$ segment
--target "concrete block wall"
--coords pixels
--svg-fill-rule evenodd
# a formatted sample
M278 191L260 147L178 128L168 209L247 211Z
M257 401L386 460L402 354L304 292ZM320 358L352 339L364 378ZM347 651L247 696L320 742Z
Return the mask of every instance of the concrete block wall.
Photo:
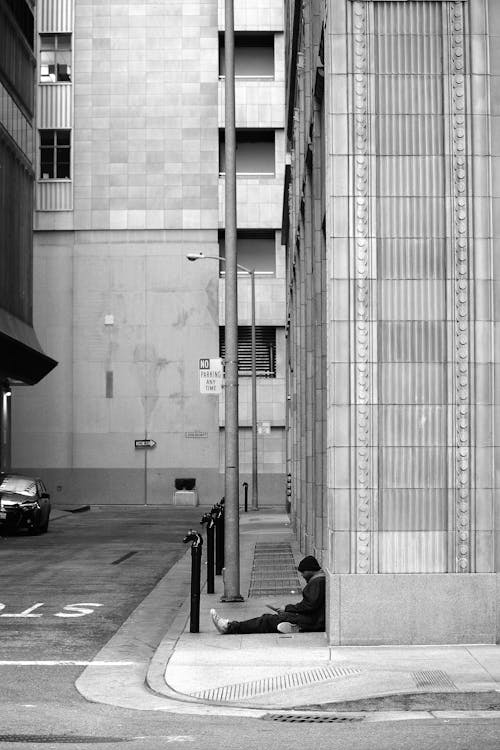
M218 153L222 106L218 76L220 5L216 0L163 2L43 0L38 4L39 31L71 33L73 51L72 81L64 86L46 85L40 93L40 128L71 128L72 171L70 180L40 182L35 223L35 304L41 338L61 364L47 379L31 390L15 389L13 458L16 468L43 474L57 500L66 503L170 503L175 476L197 476L200 502L210 504L223 495L223 467L220 462L219 398L199 394L198 359L219 354L220 295L217 263L188 264L184 255L194 251L216 256L223 209L219 197ZM259 100L255 80L238 87L240 121L246 125L282 128L284 72L282 57L282 9L276 1L265 9L241 2L237 4L237 29L276 31L277 75ZM279 229L283 139L277 136L277 177L266 183L248 180L247 192L241 184L241 226ZM283 249L277 244L277 278L264 280L257 290L259 316L270 324L283 325ZM277 440L262 458L263 486L270 471L268 498L270 503L282 498L277 479L283 475L283 454L278 461ZM282 400L283 379L275 381L262 398L263 416L283 427L282 407L269 403L269 397ZM151 450L137 450L133 441L147 436L157 442ZM249 298L243 291L241 306L242 321L248 316ZM249 398L243 384L244 422Z

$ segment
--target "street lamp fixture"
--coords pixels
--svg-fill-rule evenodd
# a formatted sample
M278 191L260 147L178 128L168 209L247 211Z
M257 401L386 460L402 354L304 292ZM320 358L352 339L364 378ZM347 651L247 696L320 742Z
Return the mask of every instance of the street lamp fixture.
M255 269L250 269L238 263L237 268L249 274L251 283L251 392L252 414L252 481L251 504L251 510L256 512L259 508L258 497L258 465L257 442L257 390L256 383L257 379L256 366L256 336L255 313ZM206 255L202 252L198 253L190 253L185 257L190 261L195 261L201 259L210 259L225 262L224 256Z

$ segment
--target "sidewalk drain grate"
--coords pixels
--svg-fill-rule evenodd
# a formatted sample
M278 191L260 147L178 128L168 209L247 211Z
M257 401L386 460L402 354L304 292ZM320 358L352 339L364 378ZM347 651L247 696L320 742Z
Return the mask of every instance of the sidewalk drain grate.
M363 721L364 717L358 716L335 716L319 714L266 714L261 717L263 720L279 722L296 723L335 723L358 722Z
M42 735L20 734L12 734L10 735L4 734L0 736L0 742L51 744L75 744L79 743L86 744L114 743L121 742L128 742L128 739L121 737L107 737L64 735Z
M423 671L413 672L411 675L415 683L417 688L436 688L450 690L457 690L457 687L446 672L439 670L431 670L427 671Z
M266 678L208 689L191 694L192 696L200 699L216 701L238 701L273 692L299 688L315 683L325 682L344 677L354 676L360 674L361 670L356 668L326 666L297 672L291 672Z

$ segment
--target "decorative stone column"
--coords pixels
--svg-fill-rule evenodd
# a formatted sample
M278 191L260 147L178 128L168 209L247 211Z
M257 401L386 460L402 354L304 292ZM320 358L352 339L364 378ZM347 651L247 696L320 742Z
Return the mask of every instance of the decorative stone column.
M330 429L328 490L333 503L330 512L330 640L334 643L379 643L470 642L495 639L495 581L492 548L476 549L476 363L486 357L486 326L477 328L475 317L475 227L484 217L473 200L473 109L478 100L473 93L470 19L481 1L411 0L337 0L328 13L325 52L332 160L330 174L332 215L329 220L332 279L327 295L338 294L342 269L340 254L348 247L347 285L349 304L349 329L342 348L339 344L338 300L328 300L333 330L329 355L334 364L349 363L348 423L349 445L344 451L334 424ZM346 143L346 190L340 192L338 171L343 155L335 144ZM329 425L340 412L334 384L330 384ZM348 461L348 472L342 476L342 461ZM345 213L344 226L337 216Z

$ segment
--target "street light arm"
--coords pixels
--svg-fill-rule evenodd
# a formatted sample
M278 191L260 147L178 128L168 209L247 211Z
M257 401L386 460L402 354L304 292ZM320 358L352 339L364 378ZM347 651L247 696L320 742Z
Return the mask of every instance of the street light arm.
M186 259L193 262L200 259L212 259L224 262L226 262L226 258L222 256L206 255L201 252L199 253L190 253L186 255ZM237 268L238 268L251 275L255 273L255 269L250 269L242 265L237 263Z

